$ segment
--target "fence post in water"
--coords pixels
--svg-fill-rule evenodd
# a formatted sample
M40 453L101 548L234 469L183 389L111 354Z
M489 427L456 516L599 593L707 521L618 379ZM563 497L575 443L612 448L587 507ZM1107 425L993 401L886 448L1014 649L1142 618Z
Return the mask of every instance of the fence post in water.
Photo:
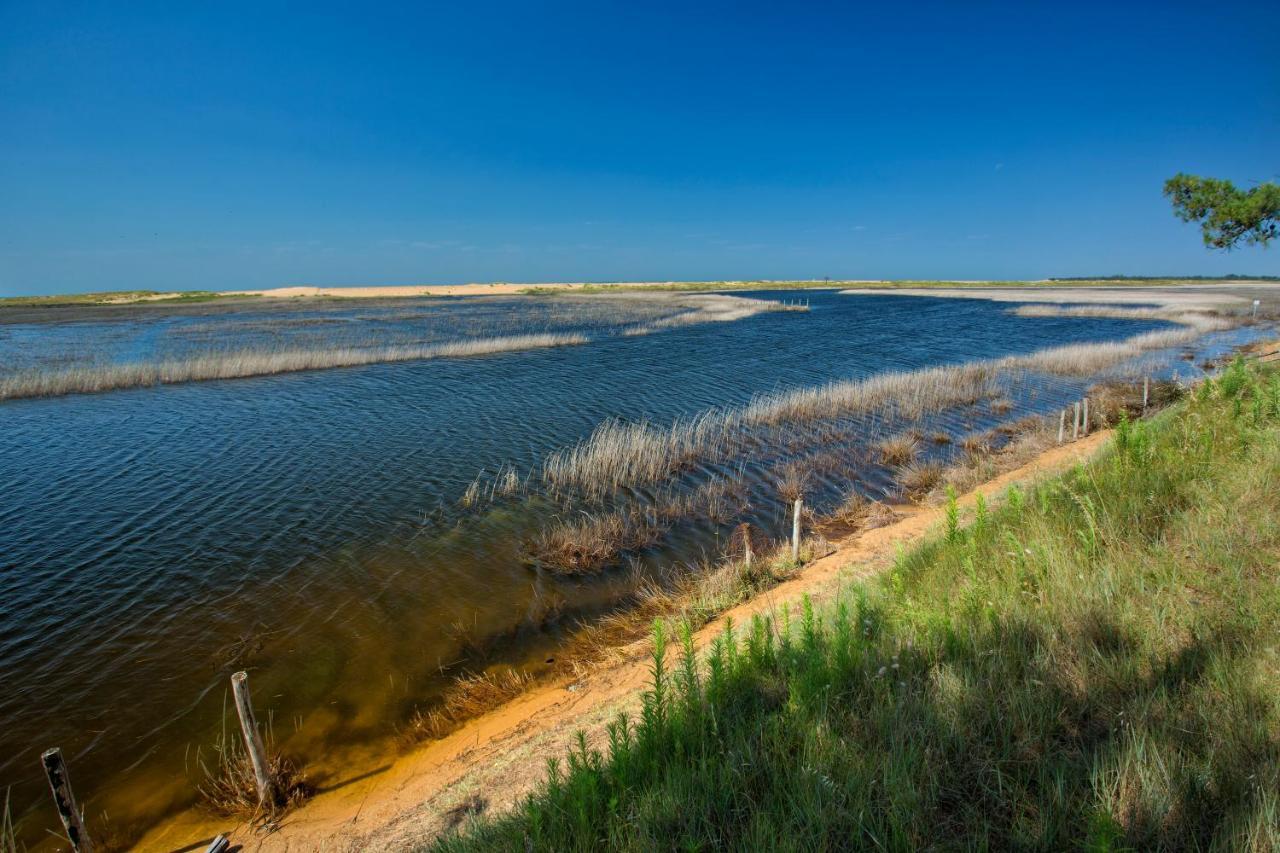
M1149 391L1149 377L1144 377L1143 388L1142 407L1144 415L1148 409Z
M802 502L802 498L797 498L794 504L793 519L792 544L792 558L793 562L799 562L800 548L801 524Z
M247 672L241 671L234 674L231 679L234 698L247 751L249 755L257 785L259 797L259 806L274 804L274 793L263 743L258 731L247 684Z
M1072 437L1073 441L1079 438L1080 423L1081 405L1079 401L1074 403L1073 420L1073 432Z
M1060 420L1058 434L1058 444L1063 443L1065 435L1065 426L1066 410L1065 408L1060 411Z
M1088 436L1089 422L1089 401L1087 397L1083 401L1082 426L1082 431L1084 435Z
M77 806L69 780L67 769L60 748L52 748L42 754L42 764L50 785L57 811L75 853L91 853L93 846L85 828L82 816Z

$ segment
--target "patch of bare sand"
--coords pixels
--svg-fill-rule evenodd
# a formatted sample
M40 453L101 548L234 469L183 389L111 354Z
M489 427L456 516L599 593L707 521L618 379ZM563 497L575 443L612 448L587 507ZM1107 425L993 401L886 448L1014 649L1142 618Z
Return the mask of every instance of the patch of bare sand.
M620 710L634 715L648 682L649 644L645 640L626 647L614 663L602 665L577 681L538 687L443 738L381 765L372 755L363 769L352 766L346 779L322 786L320 794L286 817L277 831L263 835L244 825L230 831L232 841L247 851L304 851L404 850L423 845L477 813L509 810L545 778L546 759L562 756L581 730L597 748L604 742L605 726ZM919 538L941 522L941 508L902 506L899 521L841 541L833 553L810 564L792 578L718 617L695 634L696 645L702 650L722 631L727 618L741 625L757 613L776 613L784 602L796 603L807 594L817 603L830 599L846 582L869 576L890 565L898 545ZM970 506L979 492L991 500L1013 484L1059 472L1095 454L1107 440L1111 431L1103 431L1051 449L1026 464L976 488L961 498L961 506ZM191 849L194 841L229 831L226 824L192 810L147 833L135 849L153 851Z

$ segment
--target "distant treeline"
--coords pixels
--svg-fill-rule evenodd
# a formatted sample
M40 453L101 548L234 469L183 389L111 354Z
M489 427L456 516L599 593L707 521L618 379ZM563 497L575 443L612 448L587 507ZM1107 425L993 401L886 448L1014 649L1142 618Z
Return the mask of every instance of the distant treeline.
M1142 276L1120 275L1098 276L1054 277L1047 279L1051 281L1071 282L1076 281L1231 281L1239 280L1260 281L1280 281L1280 276L1227 274L1219 276Z

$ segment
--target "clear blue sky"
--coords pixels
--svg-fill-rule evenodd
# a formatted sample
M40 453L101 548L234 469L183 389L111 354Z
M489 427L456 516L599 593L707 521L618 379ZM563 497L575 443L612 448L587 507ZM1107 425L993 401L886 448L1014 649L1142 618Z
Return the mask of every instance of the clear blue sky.
M822 277L1006 278L1105 273L1280 274L1280 247L1219 254L1202 249L1197 229L1175 221L1160 193L1162 180L1180 170L1254 182L1280 177L1280 5L1266 3L554 4L524 3L309 4L0 2L0 295L129 288L183 289L350 283Z

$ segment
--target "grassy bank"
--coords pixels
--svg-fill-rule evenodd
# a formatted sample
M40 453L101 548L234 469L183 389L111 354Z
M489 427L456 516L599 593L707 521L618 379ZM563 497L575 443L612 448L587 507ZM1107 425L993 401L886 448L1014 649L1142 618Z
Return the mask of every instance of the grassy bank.
M1095 462L962 519L954 508L939 535L902 555L888 574L852 589L833 610L788 612L721 635L707 656L696 657L687 634L673 646L659 635L650 688L639 719L616 721L604 754L583 746L551 769L549 781L513 815L482 822L440 842L441 849L915 848L944 846L1056 849L1190 848L1275 849L1280 843L1280 708L1276 689L1280 599L1273 572L1280 553L1280 375L1238 365L1150 424L1120 424L1114 448Z

